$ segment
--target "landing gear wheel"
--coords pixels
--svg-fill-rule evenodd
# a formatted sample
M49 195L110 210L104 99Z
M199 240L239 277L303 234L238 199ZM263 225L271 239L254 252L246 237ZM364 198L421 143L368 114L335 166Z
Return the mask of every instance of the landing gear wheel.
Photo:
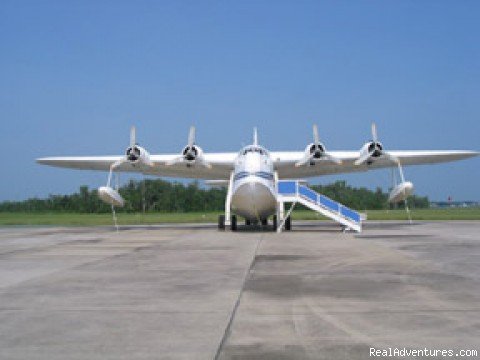
M231 218L231 231L236 231L237 229L237 217L234 215L232 215Z
M278 226L277 221L277 217L275 214L272 219L273 225L273 231L276 231Z
M261 222L262 226L267 226L268 224L268 219L266 218L262 219L261 218Z
M218 229L221 230L225 230L225 215L219 215L218 220Z
M291 229L291 218L290 216L286 219L285 224L285 229L286 231L290 231Z

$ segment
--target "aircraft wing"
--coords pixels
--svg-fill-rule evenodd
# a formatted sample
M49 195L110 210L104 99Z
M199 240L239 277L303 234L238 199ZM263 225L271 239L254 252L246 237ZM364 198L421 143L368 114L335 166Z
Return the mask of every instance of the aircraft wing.
M378 158L371 164L354 165L354 162L360 155L359 151L329 151L329 153L337 158L342 160L342 164L338 164L324 160L317 161L313 166L305 165L298 167L294 165L304 157L304 152L271 152L271 156L274 162L280 178L299 178L333 174L349 173L356 172L362 172L374 169L396 166L392 161L385 158ZM455 161L472 157L479 155L480 153L472 151L454 150L434 150L430 151L416 150L411 151L388 151L389 154L394 156L400 160L402 166L428 164Z
M169 177L207 179L229 179L230 174L233 169L235 159L238 153L212 153L210 154L205 154L205 160L212 166L209 168L199 165L187 167L185 164L180 164L166 165L172 160L178 158L179 154L161 155L150 155L153 166L137 163L138 164L124 163L116 168L115 172L135 172L150 175ZM37 163L58 167L86 170L92 170L109 171L111 165L124 157L119 155L112 156L48 157L36 159Z
M222 180L229 179L230 174L234 167L234 163L237 153L205 153L205 160L211 165L211 169L200 165L188 167L184 164L167 165L172 159L177 158L179 154L161 155L150 155L153 166L140 164L124 163L115 170L119 172L136 172L149 175L182 178L215 179ZM343 173L362 172L374 169L396 166L393 162L384 158L377 159L371 164L355 165L354 161L359 157L359 151L329 151L330 154L342 160L342 164L338 164L324 160L317 161L315 165L304 165L296 167L296 163L303 158L305 152L270 152L271 156L280 178L300 178ZM447 150L445 151L389 151L388 153L398 158L403 166L425 164L430 164L460 160L479 155L479 152L469 151ZM116 156L69 157L50 157L37 159L38 163L52 166L76 169L109 171L111 165L123 157Z

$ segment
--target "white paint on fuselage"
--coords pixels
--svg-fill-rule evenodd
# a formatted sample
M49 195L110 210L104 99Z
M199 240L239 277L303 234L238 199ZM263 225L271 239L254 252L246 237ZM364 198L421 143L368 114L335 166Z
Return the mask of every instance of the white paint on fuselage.
M249 220L254 221L260 221L275 213L276 209L276 196L273 163L268 152L262 146L252 145L242 149L235 160L234 179L232 187L232 197L231 204L232 212Z

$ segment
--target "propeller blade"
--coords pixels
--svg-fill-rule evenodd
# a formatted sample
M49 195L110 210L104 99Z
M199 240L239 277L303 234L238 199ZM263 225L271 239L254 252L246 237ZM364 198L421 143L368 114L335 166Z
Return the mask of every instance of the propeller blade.
M120 166L124 163L128 161L124 158L121 159L115 162L110 166L111 170L113 170Z
M194 145L195 141L195 127L191 125L188 138L188 146L191 147Z
M150 167L154 167L156 165L150 160L152 159L147 158L142 160L144 164L145 164Z
M132 126L130 132L130 147L133 149L136 144L136 130L135 126Z
M371 126L372 136L373 143L374 142L378 142L377 130L375 122L373 122Z
M295 162L295 167L300 167L310 163L310 160L311 162L313 158L313 154L307 154L300 160L296 163Z
M168 166L179 164L184 162L184 158L183 156L179 156L165 162L165 165Z
M395 156L387 152L383 152L382 155L387 159L398 164L399 163L399 159Z
M371 157L372 153L370 152L371 153L366 153L358 158L354 163L356 165L361 165L365 163Z
M211 169L212 167L212 165L203 159L203 157L199 159L196 160L200 163L200 164L206 168Z
M331 154L326 152L326 153L323 154L323 157L327 160L332 162L336 164L342 164L342 160L341 159L336 157Z
M318 145L320 142L318 131L317 125L315 123L313 126L313 134L314 144L318 146Z

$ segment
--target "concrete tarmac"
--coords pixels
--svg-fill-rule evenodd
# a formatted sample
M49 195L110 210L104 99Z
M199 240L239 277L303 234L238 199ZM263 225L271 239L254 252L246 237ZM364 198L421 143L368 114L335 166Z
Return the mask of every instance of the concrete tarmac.
M351 359L370 359L370 349L406 348L413 349L480 350L480 222L442 222L420 223L408 226L401 222L367 223L362 234L342 233L336 227L324 223L319 226L294 226L294 231L280 234L262 231L220 232L210 227L131 228L117 233L107 228L0 228L0 359ZM415 357L442 360L445 356Z

